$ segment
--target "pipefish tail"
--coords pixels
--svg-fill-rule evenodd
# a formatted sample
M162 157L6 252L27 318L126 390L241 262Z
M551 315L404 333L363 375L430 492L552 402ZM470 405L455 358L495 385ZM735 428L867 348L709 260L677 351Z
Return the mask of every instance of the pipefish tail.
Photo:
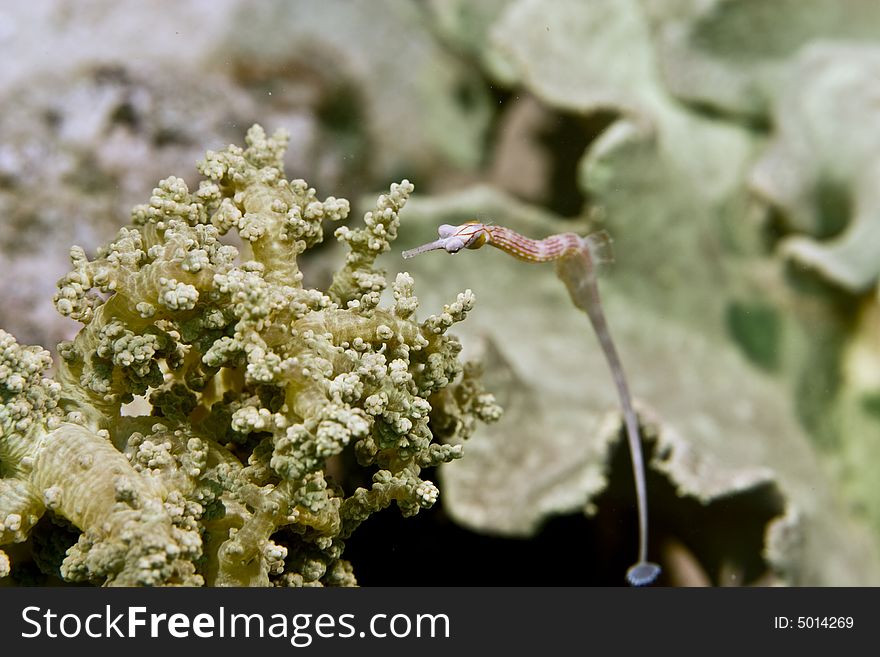
M660 566L647 560L648 538L648 514L645 469L637 415L634 409L625 373L603 311L597 282L596 265L610 260L610 239L604 231L583 237L571 232L552 235L540 240L531 239L503 226L473 222L456 226L445 224L438 228L438 239L402 253L405 259L430 251L441 250L454 254L464 248L477 249L485 245L493 246L522 261L533 263L555 262L559 278L565 283L574 304L587 314L612 374L623 414L635 484L639 530L638 557L636 563L627 570L626 579L632 586L643 586L654 582L661 572Z

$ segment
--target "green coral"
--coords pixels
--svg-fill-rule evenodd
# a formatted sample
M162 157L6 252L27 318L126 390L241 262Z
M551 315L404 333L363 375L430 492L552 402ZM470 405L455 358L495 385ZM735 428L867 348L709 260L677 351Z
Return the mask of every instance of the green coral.
M45 349L21 346L10 334L0 331L0 544L22 543L47 510L73 524L81 533L62 561L59 574L67 581L122 585L354 585L353 569L342 557L345 539L371 514L395 502L405 516L434 505L439 489L420 476L422 469L460 457L461 445L433 442L432 426L441 427L444 440L456 443L471 434L476 420L496 420L499 408L481 386L474 370L459 361L460 343L446 331L473 307L471 291L418 324L412 277L400 273L393 284L393 304L381 305L386 278L373 264L396 237L400 213L414 187L407 181L392 185L360 228L340 227L335 233L349 251L327 292L304 287L297 257L323 240L323 219L342 220L349 214L349 202L331 197L321 200L303 180L286 181L282 166L286 134L268 135L256 125L247 134L247 147L208 153L198 168L206 177L193 192L176 176L161 181L147 204L134 208L131 222L90 261L78 246L71 250L72 271L60 281L54 304L60 313L84 324L74 339L60 345L55 379L43 378L52 361ZM371 487L348 490L328 474L328 464L348 450L372 477ZM149 401L149 415L130 415L124 406L140 397ZM234 231L244 244L243 253L220 238ZM10 558L0 551L0 576L10 572Z

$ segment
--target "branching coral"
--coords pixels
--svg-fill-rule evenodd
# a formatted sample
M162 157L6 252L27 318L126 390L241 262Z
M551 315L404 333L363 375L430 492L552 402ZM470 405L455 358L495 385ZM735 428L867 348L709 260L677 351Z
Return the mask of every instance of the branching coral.
M492 421L500 412L492 397L481 389L474 370L460 364L460 343L445 332L474 305L471 291L418 324L412 277L400 273L393 285L393 304L380 304L386 278L373 264L396 236L399 214L414 186L407 181L392 186L359 228L340 227L335 235L349 247L346 260L327 292L304 288L296 257L322 240L322 221L346 218L349 202L331 197L321 201L303 180L284 180L282 162L287 136L281 131L270 138L256 125L247 134L247 147L208 153L198 167L207 179L192 193L179 177L162 180L147 205L135 207L131 222L91 260L76 246L71 251L72 271L61 280L54 302L59 312L84 324L74 340L61 344L55 379L43 378L52 361L46 350L19 345L10 334L0 331L0 546L23 541L48 509L82 532L63 560L59 573L65 580L122 585L354 585L351 566L341 558L345 539L371 514L394 502L408 516L436 502L437 486L419 476L423 468L456 459L476 420ZM327 463L346 450L372 475L372 487L347 491L327 473ZM151 415L124 416L123 406L141 395L149 400ZM232 230L245 242L245 257L219 238ZM429 421L453 441L434 443ZM3 572L9 571L8 557L0 551Z

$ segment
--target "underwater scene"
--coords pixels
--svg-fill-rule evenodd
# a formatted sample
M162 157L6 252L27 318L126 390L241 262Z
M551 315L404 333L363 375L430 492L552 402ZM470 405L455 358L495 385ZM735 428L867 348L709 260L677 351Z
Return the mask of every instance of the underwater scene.
M0 3L0 76L0 586L878 586L880 578L880 2L867 0L211 0L137 2Z

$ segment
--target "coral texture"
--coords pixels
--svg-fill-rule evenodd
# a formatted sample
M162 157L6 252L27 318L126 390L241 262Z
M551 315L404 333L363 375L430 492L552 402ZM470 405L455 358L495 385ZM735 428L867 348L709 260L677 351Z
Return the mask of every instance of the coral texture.
M208 154L198 167L207 179L193 192L176 176L161 181L147 204L133 208L132 222L90 260L78 246L71 249L72 271L60 281L54 304L60 313L84 324L74 340L61 344L55 378L43 378L52 361L45 349L20 345L10 334L0 330L0 545L25 542L48 510L57 525L71 523L80 535L55 567L64 581L122 585L354 585L351 565L342 558L345 539L371 514L395 502L404 515L412 515L437 501L438 487L420 477L422 469L455 459L477 420L495 420L501 411L477 381L477 370L459 361L460 343L446 331L473 307L473 294L467 290L439 313L417 323L413 279L404 272L395 278L391 306L380 303L387 280L373 264L396 237L400 211L414 187L407 181L392 186L358 228L340 227L335 233L349 251L327 292L304 287L296 257L322 240L322 220L341 220L349 214L349 202L331 196L321 201L303 180L286 181L281 167L287 136L281 131L270 138L258 125L248 130L246 150L235 146ZM372 476L372 485L347 490L327 472L350 459ZM52 565L57 543L32 541L34 562ZM244 243L243 254L220 238L235 231ZM446 442L434 442L429 422L441 428ZM129 414L138 397L147 414ZM2 573L10 571L9 557L0 551Z

